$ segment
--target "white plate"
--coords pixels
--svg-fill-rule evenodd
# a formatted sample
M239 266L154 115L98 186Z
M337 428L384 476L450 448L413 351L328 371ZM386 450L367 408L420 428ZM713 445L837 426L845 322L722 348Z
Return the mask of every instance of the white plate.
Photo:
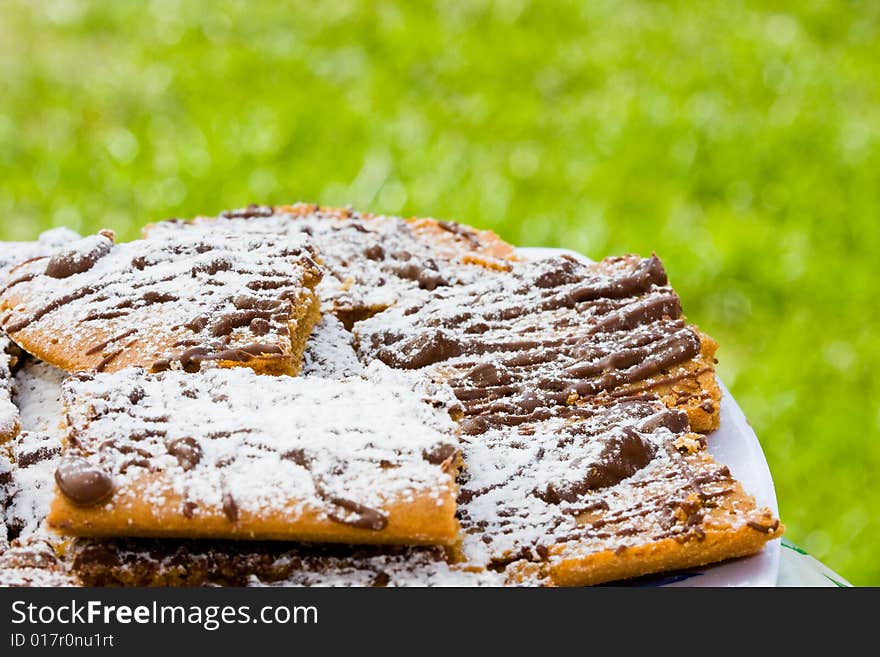
M778 516L778 509L774 486L768 465L757 437L740 408L721 381L718 381L722 391L720 415L720 428L708 435L708 451L718 462L728 466L731 472L756 499L759 506L769 507ZM772 587L776 585L779 569L781 540L770 541L761 553L750 557L733 560L716 565L638 580L638 585L655 586L679 586L702 587L737 586ZM524 256L537 259L554 255L569 254L581 258L586 256L563 249L523 248L517 250Z

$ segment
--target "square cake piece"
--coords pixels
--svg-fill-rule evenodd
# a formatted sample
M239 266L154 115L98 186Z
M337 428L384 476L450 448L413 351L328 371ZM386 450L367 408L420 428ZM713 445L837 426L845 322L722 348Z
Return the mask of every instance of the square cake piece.
M704 432L717 428L720 396L714 373L715 342L684 320L680 298L670 285L660 259L627 256L594 263L569 256L513 264L509 272L487 273L471 283L436 290L430 299L401 303L353 327L363 358L377 358L394 368L424 371L426 375L451 384L465 408L464 433L476 434L493 426L544 419L565 406L623 397L643 392L658 393L669 407L687 411L693 430Z
M111 374L80 374L63 385L68 421L66 451L55 474L58 490L47 521L63 534L98 536L207 537L365 543L445 544L457 540L455 480L459 455L457 428L447 409L428 404L410 387L389 382L381 386L362 379L339 380L259 376L247 369L217 369L194 374L172 371L152 375L134 368Z
M192 233L264 234L276 239L297 238L305 233L315 245L327 272L318 289L325 311L334 313L349 329L354 322L371 316L406 298L426 298L433 290L476 278L485 270L507 269L516 256L513 248L489 231L479 231L459 224L428 219L407 219L301 203L279 207L255 206L225 212L216 217L198 217L192 220L169 220L148 226L144 233L147 238L165 238Z
M322 276L307 234L279 241L268 236L193 234L116 244L112 232L104 231L55 249L52 255L24 262L11 270L10 278L0 290L0 323L10 337L27 351L67 371L113 371L136 365L155 371L170 369L197 371L203 362L212 362L226 367L245 366L266 374L297 374L305 342L320 313L315 287Z
M782 527L767 509L758 508L725 466L716 463L706 451L703 437L690 432L686 412L668 409L656 396L648 396L576 407L547 420L489 429L480 435L463 437L463 455L467 468L462 474L459 504L463 535L462 556L466 562L496 570L505 569L512 583L539 579L553 585L588 585L664 571L687 568L760 551L766 542L781 535Z

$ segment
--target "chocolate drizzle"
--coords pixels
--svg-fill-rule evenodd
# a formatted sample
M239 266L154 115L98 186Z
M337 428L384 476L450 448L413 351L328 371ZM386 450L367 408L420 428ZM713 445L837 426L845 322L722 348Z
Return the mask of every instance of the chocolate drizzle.
M78 506L87 507L95 506L106 501L113 495L114 487L112 478L103 470L82 457L69 455L63 458L55 473L55 479L61 492L73 503Z
M331 495L326 498L329 503L342 509L345 513L332 512L328 513L328 517L335 522L361 529L372 531L381 531L388 526L388 515L384 512L345 498Z
M780 522L776 519L774 519L767 524L763 524L755 521L748 521L747 524L749 527L761 533L770 534L776 531L779 527Z
M239 517L239 510L238 505L231 493L227 491L222 495L222 509L229 522L233 523L233 524L237 522Z
M459 451L458 446L448 443L440 443L427 450L423 450L423 458L430 463L435 465L439 465L452 459Z
M112 233L105 232L91 242L87 244L88 248L84 250L70 250L59 253L50 258L45 269L45 275L52 278L63 279L86 272L96 265L99 260L109 254L114 244Z
M39 260L22 266L16 285L3 291L0 303L6 312L1 326L44 359L69 369L115 370L130 365L168 369L180 365L195 372L203 361L246 363L266 360L264 371L280 374L297 370L291 351L291 327L309 326L315 288L323 273L315 261L316 252L304 235L286 236L184 232L115 245L108 235L101 234L76 241L44 262ZM96 337L79 354L36 343L45 333ZM191 349L174 354L172 346L188 340ZM304 322L292 323L293 317L305 317ZM136 334L139 340L122 343Z
M222 361L240 363L247 363L258 358L285 357L282 349L275 345L255 343L231 349L203 346L193 347L173 356L154 361L150 368L152 372L161 372L171 369L173 363L179 363L184 371L192 373L199 370L203 362L210 361Z
M137 333L139 329L131 328L121 334L114 336L103 341L86 350L86 355L91 355L100 352L110 345Z
M191 222L163 222L152 227L151 234L177 234L220 231L261 233L278 237L305 234L314 243L329 274L321 288L323 306L339 318L348 329L357 321L367 318L412 295L424 297L434 291L459 284L479 274L479 267L460 265L459 260L467 254L478 253L486 248L485 237L466 227L450 223L429 222L428 237L410 222L396 217L374 216L345 209L324 208L308 204L276 208L257 206L226 212L215 218L199 218ZM445 251L437 248L436 232L455 236L452 247Z
M571 460L569 477L581 475L579 479L548 483L544 489L536 491L536 495L549 504L558 504L562 502L574 502L585 493L613 486L630 477L647 466L656 454L656 447L648 440L635 431L632 427L626 426L605 440L598 458L592 462L579 459Z
M680 299L668 285L666 273L658 258L614 258L595 264L564 256L537 262L516 264L511 272L485 276L472 284L456 286L423 302L391 309L354 327L365 357L375 357L392 367L407 369L431 368L429 375L448 381L465 408L464 434L477 435L494 426L511 426L571 413L568 407L602 395L619 395L644 384L648 390L681 375L674 369L700 355L702 345L699 335L682 321Z

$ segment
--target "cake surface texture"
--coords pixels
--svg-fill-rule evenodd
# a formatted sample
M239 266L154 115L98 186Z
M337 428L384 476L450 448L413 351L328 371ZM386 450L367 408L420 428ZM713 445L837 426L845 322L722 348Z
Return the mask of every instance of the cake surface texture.
M146 226L141 239L119 244L110 230L82 238L68 231L52 232L37 242L0 247L0 586L583 586L690 568L757 553L785 529L706 448L720 422L721 390L715 375L716 342L688 320L659 256L623 255L595 262L570 254L528 260L493 233L452 222L385 216L308 204L254 206L190 220L167 220Z

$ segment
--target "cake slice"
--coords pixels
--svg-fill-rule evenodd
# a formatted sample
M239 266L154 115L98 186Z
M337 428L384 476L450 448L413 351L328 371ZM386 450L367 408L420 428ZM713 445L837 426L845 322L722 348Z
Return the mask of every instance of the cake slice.
M58 490L47 521L58 532L73 535L259 539L367 543L445 544L456 541L455 480L458 458L457 428L445 408L435 408L409 387L390 383L379 385L360 379L337 381L316 378L264 377L244 369L217 369L195 374L171 371L150 375L134 368L113 374L82 374L67 381L63 389L67 415L66 450L55 474Z
M659 394L670 408L686 410L693 430L704 432L717 428L720 396L714 373L715 342L685 321L679 297L669 284L663 265L657 257L626 256L593 263L566 255L533 262L514 263L509 272L488 273L469 283L435 290L429 299L401 303L354 326L362 358L377 358L394 368L425 371L427 376L450 383L465 408L464 432L475 434L494 426L547 418L560 408L590 400L605 400L644 392Z
M306 204L274 207L256 206L225 212L217 217L198 217L189 221L174 219L151 225L144 232L149 239L194 233L261 234L277 239L295 239L305 233L315 245L328 272L318 288L324 308L335 315L349 328L357 321L371 316L406 298L427 298L435 289L474 279L486 270L506 269L516 257L513 248L489 231L478 231L458 224L427 219L405 219Z
M480 435L463 437L464 469L459 500L463 537L462 560L494 570L505 570L511 583L538 578L556 586L579 586L692 567L758 552L767 541L781 536L783 529L769 510L758 508L725 466L716 463L705 450L705 439L689 430L686 412L669 409L654 395L568 408L568 412L546 420L490 429Z
M12 339L32 354L67 371L116 371L132 365L152 370L179 369L196 372L205 361L227 367L246 366L266 374L297 374L305 342L319 315L319 303L314 289L322 275L306 234L279 242L268 236L193 234L116 244L112 232L104 231L57 249L52 255L29 261L11 269L11 278L0 290L0 323Z

